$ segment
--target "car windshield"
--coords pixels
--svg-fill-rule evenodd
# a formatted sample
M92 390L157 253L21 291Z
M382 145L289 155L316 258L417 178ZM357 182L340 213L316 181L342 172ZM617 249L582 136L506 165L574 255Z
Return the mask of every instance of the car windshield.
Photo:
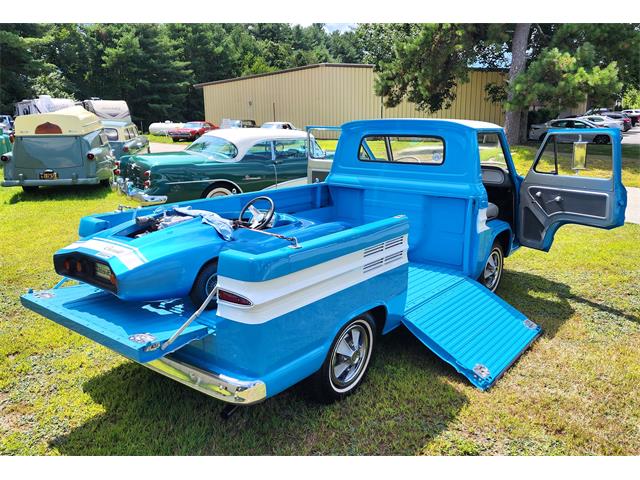
M202 127L202 123L196 122L187 122L189 123L184 124L183 128L200 128Z
M232 143L219 137L211 136L202 136L188 147L185 151L196 153L201 153L213 157L217 160L229 160L234 158L238 152L237 147Z

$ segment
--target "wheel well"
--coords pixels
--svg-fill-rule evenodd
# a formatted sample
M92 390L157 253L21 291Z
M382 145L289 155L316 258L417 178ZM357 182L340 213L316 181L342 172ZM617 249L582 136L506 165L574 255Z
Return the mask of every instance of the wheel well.
M372 316L375 322L377 333L381 334L384 328L386 322L387 316L387 310L384 305L380 305L368 311Z
M226 188L233 193L234 188L236 191L236 193L243 193L239 186L229 181L221 180L217 180L207 186L202 193L201 198L205 198L208 192L215 188L222 187Z
M505 257L509 255L510 251L510 246L511 240L510 229L509 231L508 229L501 232L496 236L495 241L498 241L501 245L503 249L503 252Z

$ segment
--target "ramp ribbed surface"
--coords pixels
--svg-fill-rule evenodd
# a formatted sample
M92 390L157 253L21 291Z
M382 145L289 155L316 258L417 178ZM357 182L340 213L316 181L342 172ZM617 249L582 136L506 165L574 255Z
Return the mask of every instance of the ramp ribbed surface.
M540 327L531 322L520 312L478 283L451 270L412 263L409 268L409 288L404 322L410 331L435 353L453 366L479 388L484 390L492 385L541 332Z

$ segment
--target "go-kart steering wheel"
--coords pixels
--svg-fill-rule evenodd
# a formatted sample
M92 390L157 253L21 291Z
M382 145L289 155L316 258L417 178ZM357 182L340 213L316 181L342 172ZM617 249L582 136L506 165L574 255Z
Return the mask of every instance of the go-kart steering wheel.
M275 212L275 205L272 199L266 196L260 196L251 200L244 206L240 212L237 223L251 229L260 230L264 229L271 221ZM254 203L263 200L269 203L269 209L265 212L254 207ZM252 217L249 221L243 220L244 215L248 210Z

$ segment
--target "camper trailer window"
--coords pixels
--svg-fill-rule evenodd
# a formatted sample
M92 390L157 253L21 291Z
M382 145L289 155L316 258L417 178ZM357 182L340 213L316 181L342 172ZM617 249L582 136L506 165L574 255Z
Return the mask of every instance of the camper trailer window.
M117 141L118 139L118 133L117 129L111 128L105 128L104 131L109 141Z

